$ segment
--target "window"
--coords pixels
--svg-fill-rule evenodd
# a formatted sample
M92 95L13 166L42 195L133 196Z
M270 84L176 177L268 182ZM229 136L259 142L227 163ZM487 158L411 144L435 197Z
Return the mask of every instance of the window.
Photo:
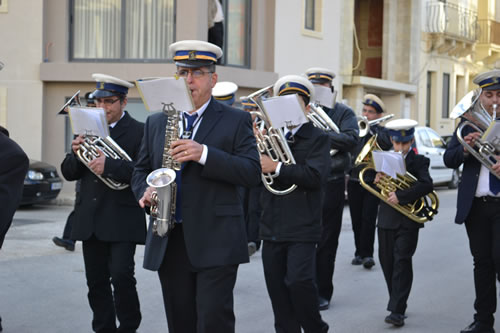
M174 41L175 31L175 0L144 1L140 0L72 0L70 24L71 33L70 56L72 60L131 61L140 61L144 62L168 60L168 45Z
M8 11L8 0L0 0L0 13L7 13Z
M223 2L224 22L224 32L223 55L222 64L226 65L244 67L250 67L250 33L251 11L251 0L224 0Z
M449 92L450 84L450 74L446 73L443 73L443 82L442 99L443 97L442 104L442 118L445 119L449 118L449 100L450 90Z
M302 30L303 34L310 36L317 37L321 37L322 27L322 0L303 0L303 23Z

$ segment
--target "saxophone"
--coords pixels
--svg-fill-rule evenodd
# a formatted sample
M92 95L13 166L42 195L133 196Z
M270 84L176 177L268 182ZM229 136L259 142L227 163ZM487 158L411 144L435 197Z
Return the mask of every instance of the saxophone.
M175 216L177 185L175 182L176 174L181 168L181 163L173 159L170 150L171 143L179 139L179 124L181 112L176 110L172 103L168 104L163 103L163 111L168 117L165 133L165 139L162 163L162 167L151 172L146 179L147 184L155 189L152 194L151 199L151 204L150 213L153 219L152 232L161 237L167 235L175 226L174 216Z

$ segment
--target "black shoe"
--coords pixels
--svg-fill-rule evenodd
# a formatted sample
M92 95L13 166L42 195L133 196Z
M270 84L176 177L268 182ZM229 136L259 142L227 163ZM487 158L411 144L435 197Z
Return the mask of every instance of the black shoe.
M385 322L391 324L395 326L400 327L404 325L404 321L405 317L404 315L393 312L391 312L391 314L385 318Z
M373 257L366 257L362 259L362 261L363 267L367 269L371 269L375 264Z
M352 259L351 264L354 265L361 265L363 262L363 260L360 256L356 256Z
M320 311L327 310L329 308L330 302L326 299L320 296L318 297L319 309Z
M59 238L60 237L53 237L52 240L53 241L55 245L62 247L69 251L74 251L75 247L75 242L71 240Z
M489 326L483 324L477 321L474 321L474 322L464 329L459 332L462 333L493 333L495 332L493 328Z

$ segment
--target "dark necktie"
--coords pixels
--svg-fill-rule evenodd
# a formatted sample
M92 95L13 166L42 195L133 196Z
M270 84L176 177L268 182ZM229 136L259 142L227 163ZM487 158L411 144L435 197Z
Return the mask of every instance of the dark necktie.
M285 136L286 140L289 140L292 135L292 133L290 130Z
M182 184L181 178L182 168L185 166L182 163L181 170L176 171L176 182L177 186L176 201L176 208L175 219L177 223L182 223L181 194L181 182ZM191 138L192 134L191 132L196 119L197 119L198 115L197 113L190 115L186 113L184 115L187 121L185 132L183 134L183 138Z
M489 175L489 187L491 192L495 195L497 195L500 191L500 179L497 178L494 174L490 172Z

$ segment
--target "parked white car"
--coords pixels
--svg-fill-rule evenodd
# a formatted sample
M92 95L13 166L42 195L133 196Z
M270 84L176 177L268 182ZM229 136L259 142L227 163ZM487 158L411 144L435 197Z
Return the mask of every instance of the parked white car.
M461 169L450 169L446 167L443 160L443 156L446 148L446 143L440 135L431 128L422 126L417 126L415 132L415 142L417 153L425 156L430 159L430 166L429 171L435 185L446 185L450 188L457 188L461 177Z

